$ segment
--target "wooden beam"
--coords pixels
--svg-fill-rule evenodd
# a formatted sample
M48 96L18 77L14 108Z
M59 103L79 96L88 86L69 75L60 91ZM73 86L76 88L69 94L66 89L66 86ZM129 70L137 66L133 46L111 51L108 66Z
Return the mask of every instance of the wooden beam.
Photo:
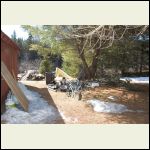
M14 71L15 70L12 70L12 74L15 80L17 81Z
M65 72L59 68L57 66L56 68L56 73L55 71L56 76L60 77L64 77L71 80L75 79L77 79L70 76Z
M11 74L2 60L1 61L1 73L6 82L12 91L13 93L21 104L25 111L28 111L28 101L26 97L19 87L17 83Z

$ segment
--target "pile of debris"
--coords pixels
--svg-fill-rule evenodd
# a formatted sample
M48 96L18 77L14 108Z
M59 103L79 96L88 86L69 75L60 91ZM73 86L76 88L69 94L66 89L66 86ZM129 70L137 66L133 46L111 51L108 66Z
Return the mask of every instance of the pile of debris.
M81 91L85 88L94 88L99 86L100 85L98 81L80 81L76 78L74 78L65 73L64 71L58 68L57 67L55 72L48 73L47 71L46 76L46 83L49 90L57 92L57 91L61 91L66 92L67 96L71 97L75 98L74 97L78 96L78 100L81 100L82 94L81 96Z
M81 100L81 91L83 87L82 84L83 86L82 82L81 82L76 78L74 78L70 76L62 70L58 68L57 67L55 72L48 73L47 71L46 76L46 83L49 90L57 92L57 91L66 92L67 96L71 97L73 98L78 97L78 100Z
M62 77L56 77L53 82L53 83L47 85L49 90L51 90L57 92L57 91L66 92L67 96L73 98L78 98L76 99L81 100L82 97L81 92L82 88L83 90L83 86L82 82L81 82L78 80L66 80L66 78L64 77L60 78Z
M26 71L24 73L18 74L18 79L22 81L25 80L36 80L37 81L45 79L44 75L41 74L37 71L39 70L30 70Z

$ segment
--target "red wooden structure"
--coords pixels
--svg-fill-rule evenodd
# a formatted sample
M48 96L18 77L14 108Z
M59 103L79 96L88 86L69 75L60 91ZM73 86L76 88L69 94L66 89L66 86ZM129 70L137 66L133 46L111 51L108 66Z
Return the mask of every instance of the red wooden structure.
M4 62L8 69L11 73L15 79L17 79L18 69L18 60L19 52L19 48L16 44L16 43L11 40L6 34L1 31L1 60ZM1 75L1 113L4 112L5 108L5 102L4 102L7 97L7 93L8 95L9 88L6 82L5 81L2 77Z

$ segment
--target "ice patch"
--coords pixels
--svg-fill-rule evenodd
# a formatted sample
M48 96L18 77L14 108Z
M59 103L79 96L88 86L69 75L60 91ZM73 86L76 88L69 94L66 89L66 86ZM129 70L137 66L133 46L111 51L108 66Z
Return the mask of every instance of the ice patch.
M18 107L13 108L9 107L8 107L5 113L1 115L1 120L8 122L6 123L18 124L39 123L49 123L54 120L61 116L60 115L58 111L52 106L47 103L47 101L43 99L39 93L32 91L28 90L22 83L18 83L21 89L26 96L29 101L29 107L28 112L23 111L23 108L22 110L20 105L20 108ZM6 102L8 104L12 104L14 103L19 106L18 101L14 95L10 95L10 93L9 92Z

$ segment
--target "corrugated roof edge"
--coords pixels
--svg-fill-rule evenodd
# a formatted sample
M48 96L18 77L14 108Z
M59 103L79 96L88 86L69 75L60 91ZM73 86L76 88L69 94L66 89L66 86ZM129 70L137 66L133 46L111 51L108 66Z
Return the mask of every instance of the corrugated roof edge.
M16 43L12 40L2 31L1 32L1 40L2 40L12 47L18 51L20 50L20 49Z

